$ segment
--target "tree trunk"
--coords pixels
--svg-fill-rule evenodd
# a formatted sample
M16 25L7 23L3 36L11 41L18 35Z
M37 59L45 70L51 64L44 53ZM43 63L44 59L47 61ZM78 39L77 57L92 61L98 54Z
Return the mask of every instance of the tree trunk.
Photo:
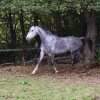
M58 35L59 36L63 36L63 30L62 23L61 14L59 12L55 12L57 13L54 13L54 17L56 25L56 31Z
M8 15L8 21L9 25L10 37L10 47L11 49L15 49L16 47L16 32L13 25L13 23L12 19L13 21L12 16L11 10L9 10Z
M9 48L11 49L15 49L16 47L16 33L13 23L12 13L10 9L9 9L7 17L9 30L10 35L10 39ZM16 58L15 52L12 52L12 61L16 62L15 61L15 56Z
M39 14L35 13L34 20L34 26L38 25L38 15Z
M34 26L38 26L39 24L38 20L39 20L38 14L36 13L35 12L34 19ZM41 42L40 41L40 37L38 36L37 35L35 39L37 40L35 46L37 48L40 46Z
M24 24L24 20L23 11L24 10L20 9L19 20L20 20L20 24L22 35L22 61L23 65L26 65L27 51L27 43L26 38Z
M86 22L87 29L86 30L86 36L91 39L93 43L93 48L91 53L91 49L90 51L88 44L85 45L85 49L84 50L85 54L85 58L86 62L94 61L94 56L95 42L95 38L97 34L96 26L95 19L95 15L94 11L90 10L92 11L85 10L84 11Z

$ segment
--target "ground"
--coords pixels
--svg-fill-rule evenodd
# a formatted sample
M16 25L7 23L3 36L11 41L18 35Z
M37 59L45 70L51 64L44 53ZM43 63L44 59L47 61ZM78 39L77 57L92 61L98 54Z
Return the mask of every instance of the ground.
M86 71L82 66L76 65L72 72L69 72L68 67L66 64L59 64L57 67L59 71L59 73L55 74L53 69L50 65L46 64L41 66L37 72L36 75L31 75L32 70L35 65L27 66L0 66L0 100L100 100L100 66L99 62L94 64L89 67L91 68Z

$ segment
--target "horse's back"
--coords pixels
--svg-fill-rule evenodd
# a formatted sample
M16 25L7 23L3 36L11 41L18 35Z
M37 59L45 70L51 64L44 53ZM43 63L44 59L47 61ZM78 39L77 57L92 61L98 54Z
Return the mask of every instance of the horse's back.
M79 50L82 46L82 42L80 38L79 37L69 36L67 37L56 37L55 51L55 53L60 53L69 52L73 52Z
M51 36L47 36L46 39L45 44L44 41L41 45L41 50L48 54L48 53L59 54L61 53L62 54L66 52L73 52L77 50L81 47L82 43L80 39L80 38L72 36L64 37L60 37L52 35Z

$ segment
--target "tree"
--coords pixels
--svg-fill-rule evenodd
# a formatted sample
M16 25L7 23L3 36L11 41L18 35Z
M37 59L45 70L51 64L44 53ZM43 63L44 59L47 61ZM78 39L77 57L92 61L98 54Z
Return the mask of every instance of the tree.
M27 49L27 46L26 37L24 25L24 19L23 10L24 9L20 8L19 17L20 24L22 35L22 61L23 65L26 65L26 59L27 51L26 53Z
M66 32L66 35L71 35L71 34L75 33L77 33L73 35L79 36L81 32L85 34L82 35L86 34L86 36L92 39L94 45L93 50L92 57L88 47L87 49L88 45L86 45L85 50L85 58L87 58L86 60L91 58L92 60L94 57L94 50L95 44L96 30L97 26L96 25L96 21L95 16L97 16L96 13L100 11L100 0L28 0L30 1L24 0L1 0L0 3L0 11L1 9L0 15L1 15L0 17L4 19L0 22L2 23L7 27L8 36L7 36L8 40L10 40L11 46L15 46L10 48L14 48L16 47L16 41L23 41L22 46L23 47L21 48L26 48L25 43L26 45L25 38L26 33L31 25L37 25L41 24L45 26L50 30L60 36L65 36L65 34ZM86 30L82 27L86 26ZM85 26L84 24L84 20L85 18ZM5 14L6 16L6 21L5 18ZM86 31L83 31L84 29ZM68 34L68 33L72 33L70 34ZM9 36L11 36L12 37L8 37ZM3 22L5 21L6 23ZM99 28L99 23L98 26ZM84 14L84 18L83 17ZM81 29L82 31L80 31ZM23 49L24 50L26 49Z

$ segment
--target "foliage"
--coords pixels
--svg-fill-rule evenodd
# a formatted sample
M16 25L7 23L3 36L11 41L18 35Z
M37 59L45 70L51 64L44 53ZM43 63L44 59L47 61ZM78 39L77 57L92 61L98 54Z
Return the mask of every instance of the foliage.
M100 62L100 48L97 48L95 51L95 58L97 62Z
M5 48L9 48L10 40L11 42L10 33L11 35L10 30L8 18L9 11L11 11L12 23L14 25L12 25L15 30L16 34L16 48L22 48L22 35L19 18L21 12L21 8L23 10L23 14L24 18L23 17L24 22L24 26L26 35L30 27L30 26L35 25L35 17L38 22L38 24L43 24L41 25L45 26L51 31L56 34L57 34L57 27L56 27L58 23L55 21L59 20L54 16L58 13L59 13L61 21L60 23L62 28L62 33L60 34L64 34L62 36L72 35L79 36L85 36L86 30L86 25L84 17L84 9L90 12L92 10L96 12L99 12L100 10L100 0L1 0L0 3L0 47L1 49ZM30 43L31 47L33 47L35 43L33 42L36 40L32 40L34 41ZM98 17L97 22L98 23L99 23L98 19L100 19L100 15L95 16ZM98 28L100 25L100 24L98 24ZM37 15L37 19L36 17Z

